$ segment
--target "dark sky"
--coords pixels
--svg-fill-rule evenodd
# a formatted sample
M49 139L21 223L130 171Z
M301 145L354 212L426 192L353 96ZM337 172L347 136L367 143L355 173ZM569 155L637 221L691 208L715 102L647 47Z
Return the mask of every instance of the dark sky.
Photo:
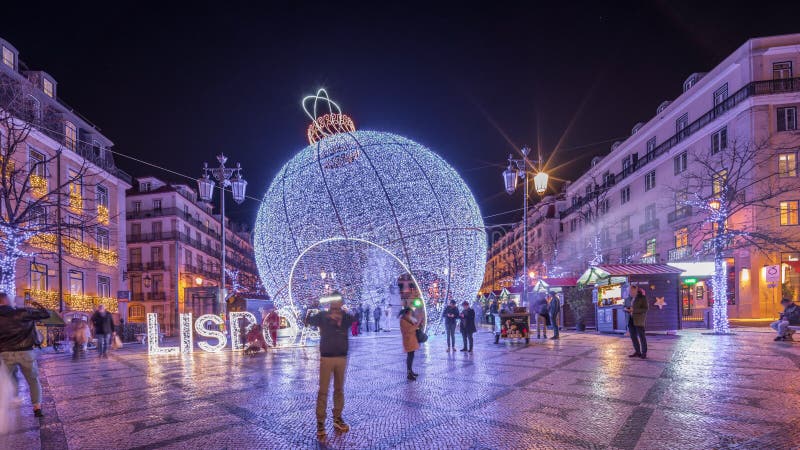
M677 97L688 74L710 69L749 37L800 32L800 1L741 7L735 2L720 3L648 1L579 4L575 2L479 2L460 2L434 6L404 2L324 3L276 2L271 6L231 6L218 2L181 7L160 4L107 2L89 7L69 3L7 2L0 17L0 35L21 50L21 60L56 77L60 96L100 127L120 151L192 176L199 175L201 164L223 151L244 166L250 194L260 198L280 166L306 144L305 131L308 121L299 105L302 96L324 86L360 128L401 133L434 149L462 173L486 216L521 207L520 194L510 197L504 193L500 174L507 154L524 144L540 147L547 156L557 149L550 164L557 178L574 179L588 164L592 156L607 152L613 140L628 135L635 122L651 119L659 102ZM230 210L235 219L252 223L259 203L251 200ZM118 164L133 175L171 176L117 157ZM487 218L487 223L501 223L519 219L519 212Z

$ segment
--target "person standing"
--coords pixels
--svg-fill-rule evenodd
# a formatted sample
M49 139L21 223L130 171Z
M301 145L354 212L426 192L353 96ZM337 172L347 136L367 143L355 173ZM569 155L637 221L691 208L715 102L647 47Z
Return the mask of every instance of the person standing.
M545 294L538 293L531 310L534 315L534 319L537 332L537 339L540 339L544 334L544 339L547 339L547 328L549 325L549 307Z
M364 315L364 309L363 305L359 303L355 310L355 316L356 320L358 323L358 330L357 335L362 333L361 332L363 331Z
M626 306L625 309L629 316L628 323L628 327L633 345L634 349L634 353L629 355L629 357L639 357L646 360L647 348L647 344L645 332L646 315L649 308L646 298L642 291L635 286L631 285L629 291L629 301L625 302L631 306Z
M456 342L455 339L455 330L459 316L459 312L455 300L450 300L449 304L442 313L445 318L445 324L447 340L447 352L455 351Z
M19 367L29 386L30 397L35 417L39 418L43 417L41 405L41 387L38 377L38 369L34 347L40 345L35 328L35 321L50 318L50 313L38 303L33 302L34 308L14 308L9 297L6 293L0 292L0 358L8 370L13 383L15 392L18 390L17 367Z
M87 323L79 318L73 318L67 330L68 337L73 343L73 355L72 360L76 361L79 359L85 358L86 345L91 338L91 332Z
M94 333L98 343L97 345L100 358L107 358L108 348L111 338L115 330L112 315L106 311L106 310L103 304L97 306L97 310L93 315L91 319L94 327Z
M380 331L380 324L381 320L382 312L380 305L376 305L373 312L374 320L375 323L374 332L376 332Z
M400 320L400 326L403 348L407 355L406 361L407 371L407 379L413 381L417 379L418 374L414 373L412 369L415 351L421 347L416 333L419 328L419 323L416 317L414 317L413 310L409 307L404 307L399 314Z
M553 335L550 340L556 340L560 339L559 330L559 326L558 321L561 310L560 300L553 294L548 294L548 308L549 318L552 325L553 331Z
M369 305L366 305L364 309L363 319L365 327L365 331L368 332L370 331L370 329L371 309Z
M333 375L334 392L333 397L333 424L335 429L340 432L347 432L351 428L343 419L345 374L347 365L348 343L348 329L356 319L345 311L341 294L337 290L328 295L330 308L328 311L322 311L306 319L305 324L318 327L320 334L320 364L319 387L316 403L317 435L318 439L324 439L326 435L325 425L328 396L331 375Z
M460 317L460 331L462 335L463 345L462 352L465 351L471 353L473 352L473 335L476 331L475 318L475 311L471 308L468 300L461 303L463 308Z
M278 332L280 325L280 318L275 309L274 304L270 309L264 321L272 343L272 347L277 347Z

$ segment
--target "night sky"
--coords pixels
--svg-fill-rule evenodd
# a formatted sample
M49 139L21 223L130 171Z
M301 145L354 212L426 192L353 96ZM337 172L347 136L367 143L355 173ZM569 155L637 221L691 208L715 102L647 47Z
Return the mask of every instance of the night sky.
M273 6L227 6L220 2L173 8L164 4L107 2L90 7L63 2L50 6L36 2L8 2L2 6L0 35L17 47L30 69L43 69L56 78L60 97L94 122L116 144L115 150L196 177L204 160L211 163L221 150L244 166L250 195L260 198L280 166L306 144L305 131L308 121L300 106L300 98L324 86L360 129L386 130L405 135L437 151L465 177L490 225L518 220L522 213L498 214L521 206L520 194L510 197L504 193L500 174L508 153L526 144L543 151L556 178L575 179L594 155L606 153L614 140L626 137L636 122L651 119L659 102L679 96L683 82L692 72L707 71L749 37L800 32L800 2L753 4L745 10L735 2L712 4L641 1L628 4L554 2L557 6L485 2L482 9L465 2L436 6L398 2L391 6L372 1L359 5L333 1L320 5L279 2ZM176 177L118 157L116 163L134 176L153 174L176 181ZM259 203L251 200L229 210L234 219L252 223Z

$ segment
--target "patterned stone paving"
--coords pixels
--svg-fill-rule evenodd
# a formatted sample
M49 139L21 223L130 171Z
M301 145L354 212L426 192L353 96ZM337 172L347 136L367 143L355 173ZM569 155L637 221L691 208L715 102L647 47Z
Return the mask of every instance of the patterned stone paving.
M41 359L45 397L45 419L33 419L28 403L22 404L18 431L0 438L1 449L154 449L425 448L516 449L533 448L702 449L800 448L800 344L774 343L764 331L750 328L730 337L710 336L689 330L677 336L648 336L651 349L647 361L628 359L629 339L612 336L564 333L560 341L534 341L530 345L494 344L488 332L477 334L474 355L444 352L444 337L433 337L418 354L415 368L422 375L415 383L405 380L404 357L397 334L353 339L347 376L345 416L353 430L337 436L329 422L328 442L317 442L314 432L314 406L318 373L317 349L283 349L251 358L229 351L213 355L196 350L191 357L147 356L142 346L132 343L102 362L93 354L82 363L72 363L67 355L43 355Z

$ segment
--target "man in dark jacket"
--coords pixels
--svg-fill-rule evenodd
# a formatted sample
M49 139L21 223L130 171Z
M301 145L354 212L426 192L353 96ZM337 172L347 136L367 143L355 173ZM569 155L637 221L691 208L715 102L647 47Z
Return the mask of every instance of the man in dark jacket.
M473 309L471 309L468 300L461 303L463 308L460 317L460 331L462 335L463 345L462 351L473 352L473 335L476 331L475 318L475 313Z
M449 304L442 313L445 320L446 333L447 337L447 352L455 351L456 342L455 339L455 330L459 313L455 300L450 300Z
M15 369L19 367L28 384L35 417L43 417L41 406L41 387L38 377L38 368L33 348L39 344L35 328L35 321L50 317L49 312L37 303L33 303L36 309L28 308L20 308L16 309L12 306L8 294L0 292L0 357L10 372L14 385L15 390L19 388Z
M552 294L548 294L548 310L550 321L552 325L553 331L553 335L550 340L556 340L560 339L559 330L559 325L558 321L561 310L560 300L556 295L551 293Z
M774 341L793 340L792 335L795 332L787 327L792 326L800 326L800 308L788 298L783 298L780 303L784 307L784 311L780 315L779 320L771 324L771 327L777 332L777 336Z
M380 323L382 315L382 310L380 306L381 305L376 305L373 312L374 320L375 323L374 332L376 332L380 331Z
M115 330L112 315L106 311L105 307L102 304L98 306L97 310L92 316L91 320L94 327L95 336L98 342L97 345L100 358L107 358L108 347L112 336Z
M334 382L333 405L334 428L341 432L349 432L349 425L342 420L342 413L344 405L344 387L348 348L348 336L347 331L355 319L344 310L342 296L337 290L328 296L323 298L323 303L328 303L330 307L329 311L322 311L317 314L306 319L306 325L317 326L320 334L320 366L319 387L316 404L317 434L318 438L324 439L326 435L325 426L326 412L331 374L333 374Z
M647 348L647 343L645 331L646 316L649 306L645 296L639 288L631 284L629 291L629 298L625 301L626 307L623 309L629 314L628 327L635 352L628 357L639 357L646 360Z

